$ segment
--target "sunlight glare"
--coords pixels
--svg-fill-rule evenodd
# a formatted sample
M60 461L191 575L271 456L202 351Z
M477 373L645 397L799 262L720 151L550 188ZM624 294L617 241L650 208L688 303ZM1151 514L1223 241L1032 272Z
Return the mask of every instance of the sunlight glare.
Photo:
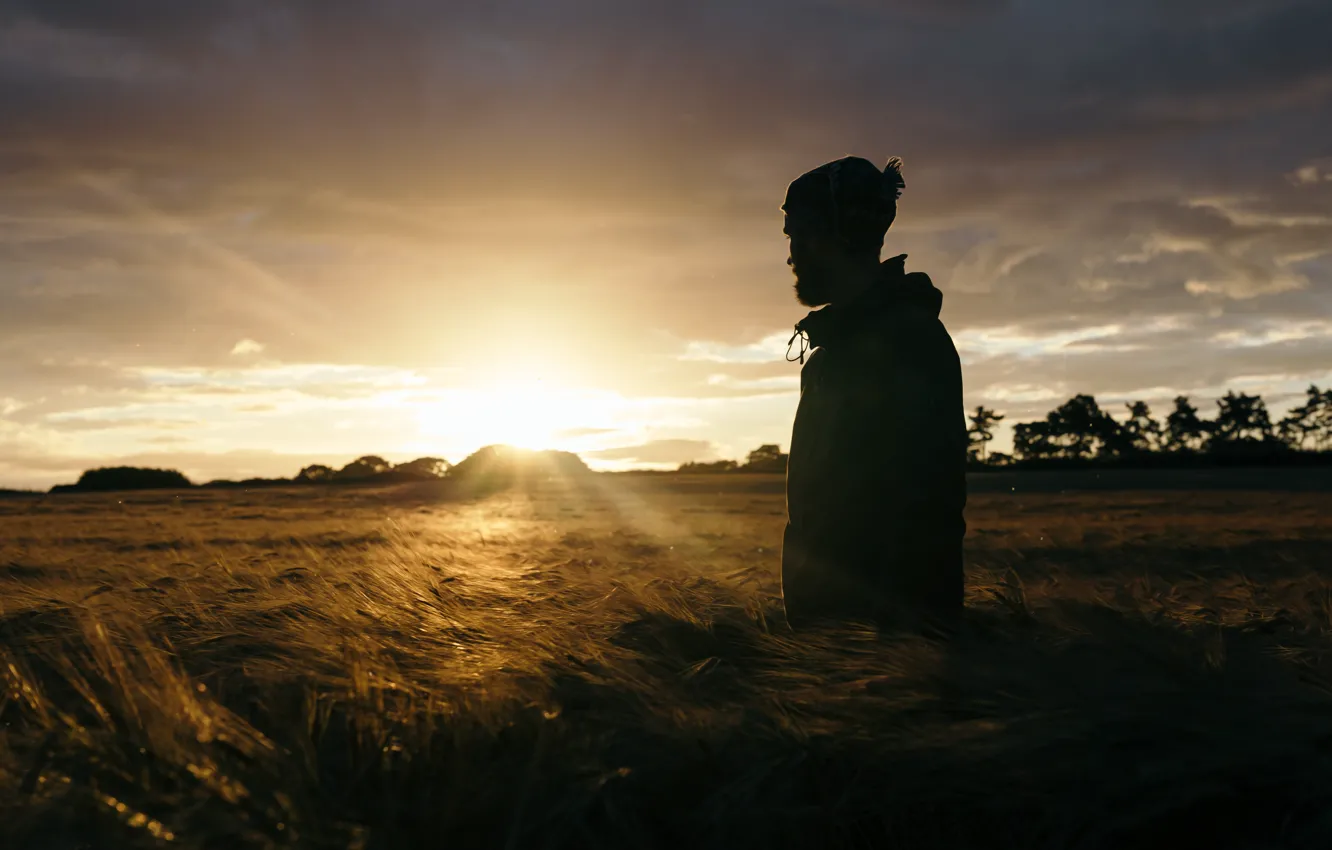
M518 448L538 450L563 448L571 431L593 427L605 422L608 413L606 401L595 394L554 386L541 379L518 379L499 382L484 388L464 389L451 394L447 400L418 405L418 419L423 436L442 437L478 447L491 444L504 444Z

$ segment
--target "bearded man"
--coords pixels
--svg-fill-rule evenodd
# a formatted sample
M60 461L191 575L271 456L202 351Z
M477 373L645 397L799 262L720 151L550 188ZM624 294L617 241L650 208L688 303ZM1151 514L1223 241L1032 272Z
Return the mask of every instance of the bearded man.
M793 428L787 472L787 516L782 555L782 596L788 623L795 629L820 621L868 620L884 628L954 626L963 606L962 546L965 529L967 439L960 362L954 343L939 318L943 296L925 273L905 271L905 253L881 261L880 254L904 186L900 159L893 157L882 171L866 159L848 156L818 167L790 183L783 206L797 301L815 309L796 325L791 344L800 343L801 393Z

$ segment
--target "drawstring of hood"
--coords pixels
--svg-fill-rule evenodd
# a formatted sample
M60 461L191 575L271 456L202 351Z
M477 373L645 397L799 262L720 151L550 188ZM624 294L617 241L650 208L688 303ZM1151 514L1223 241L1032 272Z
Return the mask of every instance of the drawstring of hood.
M798 362L803 365L806 353L809 349L809 338L807 333L802 327L803 321L797 323L794 327L795 331L789 340L786 355L786 362ZM800 338L800 347L797 358L791 357L791 350L797 338Z

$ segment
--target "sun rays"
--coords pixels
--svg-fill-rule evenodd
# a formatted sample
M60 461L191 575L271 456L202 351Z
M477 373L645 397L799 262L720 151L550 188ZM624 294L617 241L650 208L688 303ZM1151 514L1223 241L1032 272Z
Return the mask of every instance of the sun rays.
M612 427L615 422L616 398L609 394L571 388L536 378L517 378L497 382L490 385L450 391L439 400L412 403L418 427L422 435L429 438L447 438L458 444L499 444L534 450L574 448L569 434L592 429Z

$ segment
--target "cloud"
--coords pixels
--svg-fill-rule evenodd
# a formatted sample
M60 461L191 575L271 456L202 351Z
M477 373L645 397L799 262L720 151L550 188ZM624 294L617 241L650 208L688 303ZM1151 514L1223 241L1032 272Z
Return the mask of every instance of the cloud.
M710 375L707 382L710 387L724 388L741 392L759 392L763 393L780 392L787 392L798 390L800 386L800 375L782 375L753 378L737 378L727 374L719 374Z
M129 370L150 387L168 387L174 390L196 390L217 393L263 390L298 389L305 394L337 396L352 394L363 395L370 389L406 388L427 385L430 380L428 376L415 370L335 363L294 363L268 365L239 369L137 367Z
M1321 319L1311 319L1302 321L1281 321L1265 322L1257 327L1233 329L1219 332L1212 337L1212 341L1228 348L1235 347L1258 347L1298 340L1332 340L1332 321Z
M585 453L588 458L609 461L629 461L650 464L675 464L717 458L716 447L710 441L689 439L660 439L637 445L612 448Z
M616 429L610 428L580 427L566 429L556 432L553 436L558 439L575 439L587 437L594 437L617 433Z
M952 336L964 365L979 358L1008 354L1023 358L1040 358L1073 347L1114 337L1122 332L1124 326L1117 324L1087 327L1050 334L1034 334L1023 331L1019 326L1010 326L959 331Z
M1332 182L1332 158L1323 158L1303 164L1287 176L1294 184L1315 185L1321 182Z
M45 424L53 430L63 432L124 430L143 431L194 429L205 423L198 420L186 419L160 419L122 415L116 410L101 412L90 410L85 413L57 414L46 417Z
M733 345L711 341L690 340L686 345L685 351L677 356L682 361L701 361L721 363L768 363L784 357L790 335L778 332L769 335L753 343Z
M230 353L233 355L241 355L264 352L265 347L264 345L253 340L247 338L239 341L233 346Z

